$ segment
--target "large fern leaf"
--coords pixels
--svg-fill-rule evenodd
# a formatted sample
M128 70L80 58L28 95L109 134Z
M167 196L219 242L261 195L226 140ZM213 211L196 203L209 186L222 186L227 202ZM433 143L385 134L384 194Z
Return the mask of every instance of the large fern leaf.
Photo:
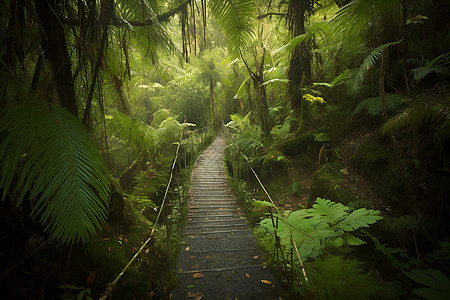
M427 124L441 124L449 121L450 117L450 105L442 103L438 104L434 104L425 102L418 102L413 105L406 108L402 112L388 120L381 128L381 134L391 134L399 130L410 127L416 127Z
M381 61L383 54L384 49L388 47L400 44L403 41L399 40L399 41L392 42L381 45L371 51L367 57L362 62L359 69L352 73L351 79L350 84L351 82L350 91L355 95L366 78L369 70L373 69L377 62L377 61Z
M0 187L3 191L3 200L9 195L13 196L19 206L24 199L30 199L32 217L37 217L52 239L57 240L69 245L79 241L84 242L99 229L106 219L110 189L108 175L100 155L93 143L89 134L80 122L64 109L52 104L30 103L17 107L5 116L0 122L0 132L7 135L0 145L0 160L1 164ZM16 173L17 182L13 179Z
M254 23L256 12L255 1L249 0L214 0L210 2L210 6L213 17L216 18L227 36L229 43L231 52L236 55L239 53L239 50L249 47L253 40L254 32Z

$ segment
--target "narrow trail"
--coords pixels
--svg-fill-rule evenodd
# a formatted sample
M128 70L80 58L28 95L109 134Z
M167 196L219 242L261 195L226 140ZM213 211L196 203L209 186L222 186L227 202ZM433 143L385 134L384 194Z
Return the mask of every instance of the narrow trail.
M188 217L184 231L183 243L180 248L177 265L178 285L172 292L172 299L240 299L278 299L278 289L275 278L263 263L261 251L257 247L256 241L241 212L231 191L227 178L223 162L225 143L223 136L219 136L197 160L192 173ZM264 283L260 280L272 282L273 284Z

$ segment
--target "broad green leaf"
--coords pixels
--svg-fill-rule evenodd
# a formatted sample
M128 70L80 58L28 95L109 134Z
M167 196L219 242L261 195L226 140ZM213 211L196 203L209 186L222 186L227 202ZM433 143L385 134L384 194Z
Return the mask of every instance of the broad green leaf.
M259 200L255 201L251 204L257 208L266 207L275 207L271 202L265 201L257 201Z

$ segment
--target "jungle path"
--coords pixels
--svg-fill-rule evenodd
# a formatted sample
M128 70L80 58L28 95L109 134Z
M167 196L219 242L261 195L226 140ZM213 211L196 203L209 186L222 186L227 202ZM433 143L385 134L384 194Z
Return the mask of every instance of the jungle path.
M231 191L223 163L225 142L222 134L198 157L192 172L188 215L183 234L183 241L180 248L176 270L178 278L178 284L172 292L172 299L234 299L278 299L278 289L275 278L263 263L261 250L257 248L256 240L248 226L245 218L241 212Z

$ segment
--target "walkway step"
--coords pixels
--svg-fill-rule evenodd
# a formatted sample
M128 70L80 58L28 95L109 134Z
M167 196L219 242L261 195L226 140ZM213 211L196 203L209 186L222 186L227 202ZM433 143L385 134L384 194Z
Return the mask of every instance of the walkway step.
M262 253L257 246L256 240L247 224L246 220L237 204L229 186L223 162L225 143L223 137L218 137L214 142L198 159L194 167L191 180L190 199L188 203L188 216L178 257L177 267L178 285L172 292L172 299L193 299L192 295L202 293L202 300L217 299L278 299L279 289L274 277L265 265ZM274 284L266 284L260 280L272 282Z

